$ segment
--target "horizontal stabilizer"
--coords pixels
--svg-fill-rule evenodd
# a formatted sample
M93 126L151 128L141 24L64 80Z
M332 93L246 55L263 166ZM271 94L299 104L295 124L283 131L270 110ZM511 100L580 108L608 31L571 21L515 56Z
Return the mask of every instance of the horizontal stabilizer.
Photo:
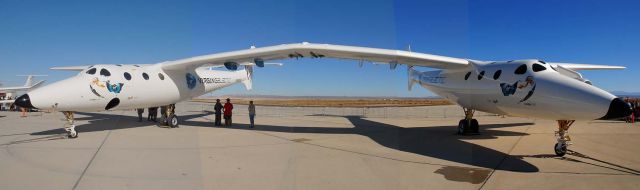
M90 65L85 65L83 66L70 66L58 67L54 67L50 68L50 70L54 70L69 71L81 71L90 67Z

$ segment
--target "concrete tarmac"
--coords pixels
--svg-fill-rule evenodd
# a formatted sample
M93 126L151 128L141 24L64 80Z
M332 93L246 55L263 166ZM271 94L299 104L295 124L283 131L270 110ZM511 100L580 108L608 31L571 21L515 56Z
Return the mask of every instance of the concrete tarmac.
M264 116L259 114L281 109L261 107L258 112L256 128L248 128L248 117L242 114L246 107L236 106L240 114L234 116L235 125L229 127L213 127L213 114L201 110L210 106L191 103L181 103L176 107L182 123L179 128L169 129L148 121L138 122L135 110L76 114L79 138L67 139L62 127L66 124L61 113L32 113L26 118L20 118L18 112L0 112L0 189L199 189L459 189L640 189L640 125L613 121L578 121L569 129L574 145L569 147L571 153L562 158L555 156L552 148L555 143L554 131L558 129L554 121L537 120L525 118L492 116L484 114L477 117L481 125L481 135L460 136L455 134L458 118L378 117L314 115Z

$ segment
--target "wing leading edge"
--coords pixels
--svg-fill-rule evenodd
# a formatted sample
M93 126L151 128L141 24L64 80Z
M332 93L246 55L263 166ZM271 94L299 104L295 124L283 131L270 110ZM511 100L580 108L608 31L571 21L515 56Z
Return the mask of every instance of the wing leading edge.
M226 63L232 63L255 62L299 58L332 58L394 64L405 64L442 69L452 69L463 68L468 65L468 61L464 59L434 55L406 51L363 47L325 44L297 43L263 47L198 56L184 59L160 63L163 69L168 70L179 70L189 68L199 67L205 65L223 65Z

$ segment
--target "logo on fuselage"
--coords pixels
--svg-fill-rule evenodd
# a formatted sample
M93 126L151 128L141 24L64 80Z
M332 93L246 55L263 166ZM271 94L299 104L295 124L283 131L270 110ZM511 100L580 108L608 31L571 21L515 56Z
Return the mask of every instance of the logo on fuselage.
M106 83L107 88L109 91L110 92L116 93L120 93L122 89L122 88L124 85L123 83L119 83L111 84L110 83L108 80Z
M186 76L187 87L190 89L194 89L196 87L197 83L197 78L193 75L191 73L187 73Z
M219 84L228 83L233 79L229 78L199 78L199 82L202 84Z

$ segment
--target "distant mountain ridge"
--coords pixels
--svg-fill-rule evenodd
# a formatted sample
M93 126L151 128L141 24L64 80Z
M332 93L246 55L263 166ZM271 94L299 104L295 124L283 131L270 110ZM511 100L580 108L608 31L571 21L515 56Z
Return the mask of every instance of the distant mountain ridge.
M212 95L208 94L201 97L202 98L225 98L227 97L249 99L251 98L260 99L444 99L438 96L416 97L409 97L387 96L295 96L273 95L250 95L236 94L216 95ZM640 98L640 92L613 91L610 92L610 93L619 97L631 97Z
M215 98L213 97L221 98L225 97L237 98L248 99L252 98L259 99L443 99L439 96L419 97L403 97L389 96L385 97L381 96L369 96L371 97L365 96L293 96L271 95L238 95L230 94L228 95L215 95L213 96L209 95L200 97L203 98Z
M640 92L634 92L618 91L611 91L613 92L609 92L617 96L622 97L640 97Z

